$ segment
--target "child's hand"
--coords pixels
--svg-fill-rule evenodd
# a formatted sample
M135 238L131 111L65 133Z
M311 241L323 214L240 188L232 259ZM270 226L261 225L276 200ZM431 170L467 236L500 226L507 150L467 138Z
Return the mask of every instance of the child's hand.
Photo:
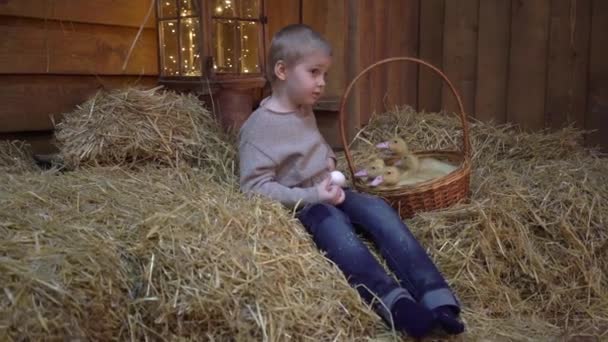
M336 164L334 159L330 157L328 157L327 161L328 171L330 172L335 170L336 168Z
M338 186L332 185L330 183L330 178L328 177L316 186L317 191L320 201L334 205L337 205L343 202L345 198L345 194L342 188Z

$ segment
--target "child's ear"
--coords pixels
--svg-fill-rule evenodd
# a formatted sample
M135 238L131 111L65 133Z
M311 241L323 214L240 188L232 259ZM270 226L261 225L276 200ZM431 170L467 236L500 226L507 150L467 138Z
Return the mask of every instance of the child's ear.
M277 78L282 81L286 80L287 74L287 67L284 61L282 60L278 60L275 64L274 68L274 72Z

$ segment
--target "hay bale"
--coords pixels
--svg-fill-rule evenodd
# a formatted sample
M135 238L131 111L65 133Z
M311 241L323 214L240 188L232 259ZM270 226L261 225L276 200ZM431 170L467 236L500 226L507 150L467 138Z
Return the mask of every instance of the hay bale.
M0 232L0 278L4 296L0 297L0 336L20 340L57 339L126 340L166 339L221 340L365 340L388 341L396 338L362 302L337 269L320 255L299 223L279 206L260 199L248 199L238 193L233 171L217 167L217 173L180 166L162 169L151 165L134 168L87 168L65 173L0 174ZM468 324L465 340L504 340L527 341L605 337L608 331L607 279L608 165L606 159L578 145L581 132L570 129L542 134L523 133L512 127L473 122L471 132L474 155L471 202L440 211L417 215L409 224L457 292L464 305L463 317ZM356 157L360 161L374 149L371 143L397 132L417 148L457 147L459 122L438 114L421 114L404 110L377 117L358 137Z
M473 150L472 198L471 202L440 211L420 214L409 222L415 233L429 250L465 304L465 316L468 322L485 321L484 316L515 322L530 316L541 322L542 330L574 338L578 336L604 336L608 331L607 249L608 243L608 159L580 145L583 132L570 128L554 132L525 133L509 125L493 125L474 121L471 126L471 142ZM396 133L403 137L416 149L447 149L459 146L461 137L460 123L452 116L421 113L405 108L378 116L361 132L354 143L356 159L362 164L374 151L373 144ZM472 325L472 332L485 337L488 327ZM518 341L517 334L508 335Z
M180 94L157 87L147 90L128 88L108 91L102 90L75 110L63 115L63 119L56 127L56 136L61 155L68 166L72 168L84 165L140 165L152 162L179 168L182 164L196 165L217 176L233 175L236 151L229 137L223 134L219 125L213 116L193 94Z
M301 226L280 206L258 199L249 199L223 184L211 181L202 171L146 168L142 173L113 168L109 169L84 169L77 172L0 176L0 180L9 186L0 190L0 232L0 279L6 295L2 297L0 326L6 327L8 339L61 339L65 337L98 340L119 339L174 339L257 340L266 338L271 341L312 339L317 340L345 339L354 341L362 336L373 336L382 326L378 318L362 304L357 294L346 282L339 271L318 252Z
M31 146L23 141L13 140L15 141L0 141L0 172L17 173L30 172L39 170L37 166L36 166L32 157Z

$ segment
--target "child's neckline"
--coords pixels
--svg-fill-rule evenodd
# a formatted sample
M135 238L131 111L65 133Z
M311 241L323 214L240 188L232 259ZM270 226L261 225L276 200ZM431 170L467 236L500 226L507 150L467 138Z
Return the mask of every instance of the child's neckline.
M296 109L288 111L279 111L271 108L266 105L266 104L269 100L271 98L270 96L265 98L261 101L260 106L261 107L270 112L281 115L287 115L291 114L304 115L306 114L306 112L303 105L301 105Z

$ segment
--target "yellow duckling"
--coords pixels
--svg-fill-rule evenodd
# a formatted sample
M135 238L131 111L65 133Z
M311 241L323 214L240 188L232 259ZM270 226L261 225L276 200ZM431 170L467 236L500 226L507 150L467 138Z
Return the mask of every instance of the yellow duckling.
M426 176L432 178L439 177L448 174L456 169L457 167L448 163L443 162L433 158L419 158L410 151L405 141L399 137L395 137L388 141L378 144L377 147L383 149L388 149L394 157L399 159L394 164L405 170L415 173L422 173Z
M370 178L372 179L376 177L381 175L385 166L385 164L383 160L379 158L375 158L369 162L365 168L360 170L355 173L355 177L362 178Z
M431 178L427 177L429 176L418 174L412 173L408 171L403 172L398 168L394 166L386 166L383 171L382 174L374 178L369 184L370 186L375 187L380 186L384 188L391 188L406 185L410 185L425 181Z

